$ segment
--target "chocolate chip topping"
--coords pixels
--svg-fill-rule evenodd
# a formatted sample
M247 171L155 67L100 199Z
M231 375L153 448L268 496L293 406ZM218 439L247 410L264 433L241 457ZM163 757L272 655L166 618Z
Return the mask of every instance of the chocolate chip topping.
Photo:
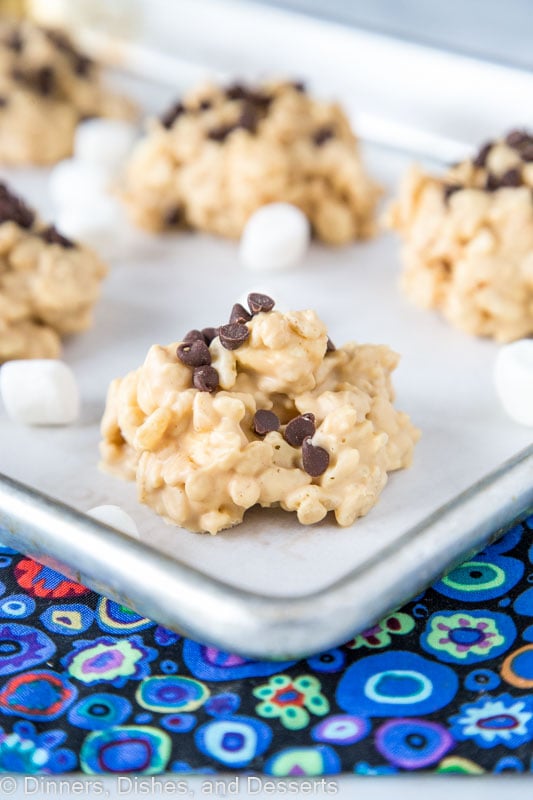
M211 100L209 99L205 99L200 102L198 107L200 111L205 111L211 109L213 104Z
M533 141L525 146L521 149L520 153L522 160L529 163L533 161Z
M312 477L317 477L323 474L328 467L330 458L328 452L322 447L316 446L311 443L311 437L307 437L302 444L302 462L304 470Z
M334 129L330 126L322 126L315 131L312 137L314 144L319 147L321 146L330 139L335 137L335 133Z
M4 41L3 43L8 49L12 50L17 53L21 52L24 46L24 41L19 31L13 30Z
M274 308L275 302L273 299L266 295L258 293L249 293L247 300L252 315L262 312L269 312Z
M197 340L202 341L206 341L202 330L192 329L186 333L182 340L184 342L192 342Z
M160 120L161 124L167 129L171 128L178 117L187 112L184 106L181 102L176 102L165 112L161 115Z
M326 350L326 353L330 352L334 352L336 349L335 345L329 337L328 335Z
M236 127L242 128L251 133L255 133L258 122L258 114L256 109L252 103L246 102L239 117Z
M492 142L486 142L480 149L475 157L472 162L475 167L481 168L485 166L488 156L492 148L493 144Z
M238 83L234 83L228 87L225 91L225 95L227 99L232 100L242 100L247 99L248 91L246 87L242 84Z
M276 414L269 410L261 410L256 411L253 420L253 429L257 435L263 436L270 432L279 430L280 426L280 421Z
M8 99L4 96L0 96L0 108L3 108L7 106L8 104Z
M500 176L495 175L491 173L487 176L485 187L486 191L495 191L501 188L521 186L522 181L520 169L514 168L508 170Z
M200 391L214 392L218 388L219 382L219 376L217 370L213 367L209 365L203 365L195 368L193 372L193 386Z
M233 307L230 316L229 323L235 323L244 324L252 318L250 313L240 304L236 303Z
M15 67L11 72L12 78L16 81L23 84L31 90L37 92L43 96L50 96L56 87L55 73L52 67L45 66L33 71L25 71Z
M71 62L73 71L81 77L86 77L91 69L94 62L88 57L79 51L73 44L69 37L61 31L52 29L44 31L49 40L53 43L57 50L63 53Z
M490 192L496 190L500 187L500 182L499 177L491 173L489 173L486 178L485 185L484 189Z
M166 227L174 227L180 224L183 220L183 208L180 206L176 206L169 209L165 212L163 220Z
M198 367L211 364L211 355L208 347L203 338L187 342L183 342L177 346L177 358L183 363L188 366Z
M38 70L35 75L35 83L37 91L44 96L49 96L54 90L56 81L55 80L55 73L52 67L48 66L44 66Z
M201 332L205 340L208 345L212 342L212 340L218 336L219 329L214 327L207 327L203 328Z
M505 139L505 143L511 147L515 148L519 148L530 143L533 139L527 131L523 130L515 129L508 133Z
M249 331L246 325L237 323L230 323L219 328L219 336L221 344L225 349L232 350L238 349L246 340L249 336Z
M55 226L51 225L39 233L41 238L48 243L53 244L57 244L66 249L70 249L75 247L75 243L61 234L59 232Z
M285 439L292 447L301 447L306 437L312 437L315 432L315 416L311 413L307 413L298 416L291 420L286 426L284 434Z
M10 192L5 183L0 183L0 222L10 221L14 222L23 228L31 228L35 218L34 212L16 195Z
M296 91L300 93L306 93L306 86L305 82L301 81L294 81L289 83L289 86L293 88Z
M500 187L516 187L521 185L522 179L520 170L516 168L513 168L506 171L500 178Z
M212 129L207 133L207 138L214 141L221 143L225 141L225 140L232 132L236 130L238 126L234 124L225 124Z
M456 192L462 189L463 187L459 185L453 184L444 184L443 190L444 194L444 197L446 201Z

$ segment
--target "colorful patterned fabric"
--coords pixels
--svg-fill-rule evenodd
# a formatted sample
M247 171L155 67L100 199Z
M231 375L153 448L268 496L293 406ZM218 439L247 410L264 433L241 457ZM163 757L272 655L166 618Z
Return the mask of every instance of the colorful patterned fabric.
M533 521L531 517L402 608L344 645L298 662L269 663L248 660L187 640L4 546L0 556L0 771L53 774L79 770L90 774L113 773L209 772L246 770L276 776L318 776L337 773L386 774L408 770L475 773L531 770L533 751Z

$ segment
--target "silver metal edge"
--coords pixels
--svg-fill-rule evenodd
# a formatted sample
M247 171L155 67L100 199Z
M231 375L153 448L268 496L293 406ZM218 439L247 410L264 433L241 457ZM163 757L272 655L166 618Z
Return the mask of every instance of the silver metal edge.
M533 509L533 444L406 532L399 539L341 579L315 593L296 597L271 597L239 589L207 575L6 476L0 475L0 538L6 544L150 618L193 639L254 658L275 659L301 658L343 643L424 589L446 570L480 549L503 532L504 527Z

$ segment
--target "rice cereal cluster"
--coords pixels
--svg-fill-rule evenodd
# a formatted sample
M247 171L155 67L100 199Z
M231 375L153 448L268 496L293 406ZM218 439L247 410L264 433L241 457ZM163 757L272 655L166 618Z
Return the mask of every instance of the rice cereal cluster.
M319 101L310 97L300 83L279 82L262 84L258 89L236 84L227 87L207 86L199 88L174 105L158 120L154 120L148 133L132 156L125 181L125 199L134 221L142 227L154 231L180 226L199 229L228 237L239 237L249 217L259 207L272 202L283 201L299 207L307 216L317 237L330 244L342 244L374 233L374 208L381 192L364 171L357 143L344 112L338 105Z
M475 157L452 167L441 180L416 167L412 168L402 183L398 198L389 213L389 224L398 231L404 240L403 257L405 267L402 279L403 288L411 300L421 307L438 309L455 326L470 334L488 336L504 343L533 334L533 137L523 131L514 130L505 139L486 143Z
M335 350L324 325L312 310L284 313L274 310L271 298L254 294L249 296L250 312L235 305L228 325L188 333L181 342L151 347L143 366L111 384L102 425L101 451L104 469L137 482L140 500L170 521L193 531L217 532L241 522L246 509L257 504L296 512L301 524L316 523L332 510L339 525L348 526L372 508L386 482L388 472L408 466L419 434L405 413L395 411L390 376L399 358L385 346L348 344Z

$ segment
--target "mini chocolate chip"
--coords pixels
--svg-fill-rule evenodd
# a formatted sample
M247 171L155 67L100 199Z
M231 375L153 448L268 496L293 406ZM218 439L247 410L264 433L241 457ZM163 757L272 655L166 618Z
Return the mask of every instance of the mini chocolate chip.
M490 172L487 176L484 189L490 192L498 189L500 185L500 181L499 177L491 173Z
M3 108L7 106L8 104L8 99L4 96L0 96L0 108Z
M485 166L488 156L492 148L493 144L491 141L484 144L479 150L472 162L475 167L481 168Z
M247 98L248 94L246 87L242 84L238 83L234 83L228 87L225 91L225 95L227 99L232 100L242 100Z
M528 163L533 161L533 143L528 144L521 150L520 154L523 161Z
M12 50L17 53L20 53L22 50L24 45L24 41L19 31L15 30L6 38L3 43L7 48Z
M219 376L217 370L213 367L209 365L203 365L195 368L193 372L193 386L200 391L214 392L218 388L219 382Z
M315 431L315 416L311 413L306 413L293 418L286 426L284 434L285 439L292 447L300 447L306 437L310 437L314 435Z
M230 323L219 328L219 336L221 344L225 349L232 350L238 349L246 340L249 336L249 331L245 324L234 323Z
M61 234L59 232L55 226L51 225L39 233L41 238L48 243L53 244L57 244L66 249L70 249L75 247L75 243Z
M505 139L505 143L511 147L515 148L519 148L523 145L527 144L531 142L531 137L527 131L523 130L515 129L508 133Z
M333 352L337 349L336 348L334 344L330 338L328 337L327 341L326 352Z
M500 187L516 187L521 185L522 179L520 170L516 168L513 168L506 171L500 178Z
M444 184L444 199L447 201L451 196L453 194L463 188L462 186L453 184Z
M274 98L270 95L266 93L259 91L249 91L247 97L248 101L258 108L263 110L267 110Z
M202 331L196 329L192 329L186 333L186 334L183 338L182 342L192 342L197 340L201 341L205 341L205 339Z
M296 91L300 93L306 93L306 86L305 82L301 81L294 81L287 84Z
M266 295L258 293L249 293L247 300L252 315L262 312L269 312L274 308L275 302L273 299Z
M316 130L313 134L312 138L315 145L320 147L321 146L330 139L335 137L335 133L334 129L330 126L322 126Z
M221 143L225 141L225 140L232 132L236 130L237 126L234 124L228 124L226 125L222 125L212 129L207 133L207 138L214 141Z
M208 347L205 341L197 339L191 342L182 342L177 348L177 356L180 361L188 366L198 367L211 364L211 355Z
M208 110L212 108L213 102L209 99L205 99L200 102L198 107L200 111L204 111Z
M235 323L244 324L252 318L250 314L241 304L237 303L233 306L230 317L229 323Z
M4 183L0 183L0 222L10 221L14 222L23 228L31 228L35 218L35 214L24 202L21 198L11 192Z
M48 96L53 92L55 85L55 73L53 68L49 66L45 66L36 71L35 78L35 84L38 92L44 96Z
M314 446L311 442L311 437L307 437L302 444L302 462L304 470L312 477L317 477L323 474L328 467L330 458L328 452L323 448L319 446Z
M257 435L263 436L270 432L279 430L280 426L280 421L277 415L273 412L269 410L264 410L263 409L256 411L253 421L253 426L254 430Z
M218 328L212 327L203 328L201 332L205 340L208 345L218 336Z
M176 206L169 209L165 212L163 220L165 227L174 227L180 224L183 220L183 208L180 206Z
M161 123L166 129L170 129L173 125L177 118L186 112L184 105L180 102L178 102L173 105L165 112L161 115L160 120Z
M255 133L258 122L258 115L255 107L250 102L246 102L242 110L237 123L237 126L246 130L251 133Z
M87 77L92 69L94 62L89 57L80 54L76 54L73 58L73 65L74 71L78 76L83 77Z

